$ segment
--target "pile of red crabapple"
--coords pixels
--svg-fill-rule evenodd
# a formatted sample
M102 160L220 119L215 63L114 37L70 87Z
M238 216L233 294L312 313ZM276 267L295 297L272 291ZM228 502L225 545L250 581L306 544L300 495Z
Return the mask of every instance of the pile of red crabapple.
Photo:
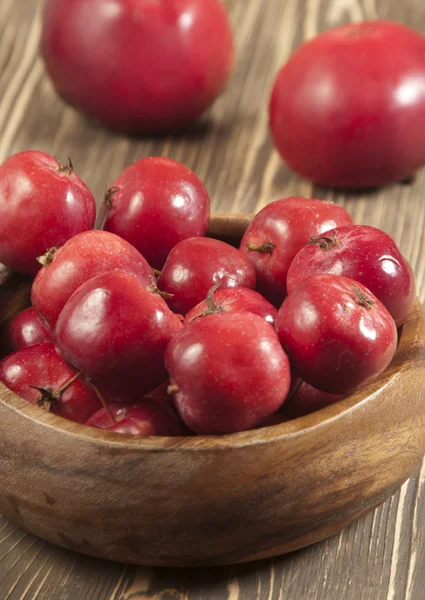
M207 236L211 200L201 182L187 167L167 158L145 158L128 167L107 191L95 226L95 202L91 192L75 173L70 159L64 166L45 153L29 151L13 155L0 168L0 262L18 272L35 275L31 294L32 306L6 322L2 332L3 354L8 354L0 363L0 381L24 399L67 419L110 431L141 436L156 435L226 434L273 424L310 413L341 399L383 372L391 362L397 347L397 330L407 319L416 296L413 271L391 238L378 228L353 224L350 214L331 202L294 197L274 201L255 215L238 248Z

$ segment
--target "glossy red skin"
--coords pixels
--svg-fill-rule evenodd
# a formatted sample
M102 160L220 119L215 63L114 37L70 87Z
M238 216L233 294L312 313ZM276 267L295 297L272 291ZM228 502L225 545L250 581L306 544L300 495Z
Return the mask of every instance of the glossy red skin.
M254 288L256 281L255 270L252 264L243 253L231 246L218 240L206 238L189 238L176 245L169 254L161 276L158 281L159 290L175 295L167 301L173 312L184 315L201 301L205 299L210 288L221 281L221 288L232 288L241 287Z
M131 408L140 406L141 402L143 403L147 400L161 403L172 409L173 412L176 413L172 395L168 394L169 381L168 380L142 398L142 400L136 403L132 402L114 401L109 401L108 406L110 411L116 420L118 422L126 418L129 409ZM85 423L87 425L99 428L107 428L112 425L110 418L105 408L101 408Z
M362 225L349 227L339 227L322 235L336 241L331 243L321 240L326 246L322 248L319 243L311 243L303 248L295 257L288 271L287 285L289 295L301 280L317 273L330 273L351 278L365 285L386 307L394 319L397 326L401 326L412 309L416 294L414 274L409 264L403 256L392 238L377 228Z
M154 430L151 424L144 421L139 421L132 419L124 419L116 424L105 429L115 433L119 433L125 435L129 435L141 437L155 435Z
M229 289L219 290L214 293L213 300L217 308L217 312L248 312L259 315L267 322L274 326L277 315L277 309L270 304L267 300L256 291L246 288L231 288ZM203 315L207 310L207 302L204 300L189 311L184 320L184 325Z
M40 344L19 350L0 361L0 380L11 390L32 404L36 404L41 392L28 386L35 386L52 391L56 391L73 377L76 373L56 354L53 344ZM62 394L55 405L51 407L50 412L78 423L83 423L101 408L101 404L93 389L81 380L77 380Z
M290 168L305 177L319 184L336 187L363 188L379 186L408 177L425 164L425 139L422 133L425 127L425 38L417 32L397 23L381 21L350 24L328 31L301 46L280 71L275 82L270 103L270 122L272 134L278 150Z
M86 374L108 399L134 401L155 388L166 379L167 375L164 365L165 350L172 336L182 328L181 320L171 312L161 297L146 290L139 280L127 273L114 271L96 277L83 284L70 298L61 312L54 333L54 339L64 359Z
M176 436L182 436L187 434L186 428L179 418L174 409L165 405L158 401L145 397L142 401L136 404L128 403L112 403L110 407L117 421L117 425L111 425L110 419L104 408L100 410L87 421L86 425L120 433L135 435Z
M263 208L254 218L242 239L240 249L251 260L255 267L257 278L257 290L275 306L280 307L287 293L286 286L286 280L289 267L296 254L311 238L337 226L352 225L352 219L345 209L331 202L295 197L290 197L275 201ZM262 254L256 251L250 251L247 247L248 243L260 246L265 243L272 243L275 247L270 254Z
M112 233L94 230L82 233L74 237L69 241L53 255L51 264L42 268L37 275L32 288L31 297L33 305L42 320L53 330L61 311L72 294L85 282L101 274L115 270L124 271L133 275L146 287L155 282L152 270L144 258L134 247L124 240Z
M153 268L161 269L170 251L177 243L186 238L206 235L210 213L210 201L206 188L195 174L182 164L168 158L150 157L138 161L126 169L117 180L112 183L109 199L102 205L105 219L103 228L122 237L136 247Z
M397 345L397 330L393 319L385 307L362 284L341 276L328 274L318 274L301 281L290 296L284 302L279 312L276 323L277 332L282 345L290 358L291 364L303 379L317 389L333 394L348 394L375 377L385 370L393 358ZM374 304L368 309L360 303L355 289L360 289Z
M171 384L180 388L173 398L180 416L189 428L199 434L224 434L250 429L278 410L286 398L290 383L289 362L273 329L258 315L243 313L221 313L197 320L189 324L171 340L166 353L166 364Z
M88 426L103 429L105 429L113 425L113 424L105 408L102 407L92 415L85 423ZM133 403L117 402L110 401L108 404L109 409L116 421L119 422L125 419L129 409L138 405Z
M293 396L290 396L284 405L284 411L287 416L292 419L298 418L314 412L337 402L344 398L344 395L337 395L331 394L318 390L310 385L306 381L301 381Z
M186 126L199 117L225 88L233 66L233 37L226 10L220 0L117 0L113 3L102 0L49 0L46 5L41 48L48 72L58 92L65 100L113 129L140 134L165 131Z
M80 232L92 229L95 221L96 209L95 201L91 192L81 179L73 171L71 175L66 172L60 172L58 162L47 154L36 151L25 151L12 156L0 166L0 261L12 270L31 275L37 273L41 266L36 259L51 247L63 245L70 238Z
M30 307L22 311L10 319L4 326L1 331L2 337L2 346L8 354L30 346L46 343L52 343L52 338L51 334L40 320L34 308Z

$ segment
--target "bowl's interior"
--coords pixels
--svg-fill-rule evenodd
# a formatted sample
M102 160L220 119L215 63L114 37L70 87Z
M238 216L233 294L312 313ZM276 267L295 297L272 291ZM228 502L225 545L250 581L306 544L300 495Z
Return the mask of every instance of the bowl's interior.
M0 383L0 401L13 410L21 412L23 416L44 426L59 429L69 435L95 439L106 444L128 445L160 450L195 450L201 447L205 449L216 449L264 443L285 436L296 436L311 429L319 427L333 419L337 419L366 402L373 402L375 396L393 383L394 379L400 376L403 371L410 368L412 353L421 335L422 319L421 304L417 301L409 318L400 331L397 353L388 369L378 378L355 393L334 404L303 417L280 424L259 429L221 436L171 437L140 437L125 436L77 424L42 410L28 403ZM29 304L30 280L26 278L8 274L6 270L0 267L0 323ZM213 216L209 234L214 237L237 243L251 219L250 215L217 214Z

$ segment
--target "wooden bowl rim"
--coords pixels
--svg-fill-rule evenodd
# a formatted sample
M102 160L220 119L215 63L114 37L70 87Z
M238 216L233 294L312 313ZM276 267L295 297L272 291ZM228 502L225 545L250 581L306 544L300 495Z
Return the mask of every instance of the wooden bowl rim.
M173 437L151 436L139 438L105 431L69 421L63 418L44 411L22 399L0 382L0 402L17 412L21 413L23 417L46 427L61 430L64 434L87 439L116 447L156 451L176 451L215 450L244 447L269 443L286 438L291 438L306 434L348 414L367 402L371 402L378 396L410 367L408 351L395 372L389 368L375 380L348 397L308 415L279 424L259 429L217 436ZM414 340L415 347L421 343L421 333L425 320L421 303L417 298L414 307L407 321L400 330L397 354L407 348L407 339ZM245 226L251 221L253 215L241 213L216 213L212 218L216 224L222 224L237 219Z

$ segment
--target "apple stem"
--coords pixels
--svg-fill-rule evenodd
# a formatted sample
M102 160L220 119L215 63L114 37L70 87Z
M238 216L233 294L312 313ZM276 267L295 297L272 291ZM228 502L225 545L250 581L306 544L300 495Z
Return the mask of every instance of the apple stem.
M205 301L206 305L206 309L201 313L193 318L190 322L194 322L196 320L208 316L208 315L221 313L226 311L214 301L214 295L217 290L220 286L222 282L219 282L209 289Z
M151 266L152 271L157 278L161 277L162 275L162 271L156 269L152 267Z
M165 300L170 299L174 297L174 294L172 294L165 292L161 291L158 287L156 283L156 281L153 281L151 285L146 288L147 290L148 291L154 294L158 295Z
M297 383L296 384L290 392L285 400L285 403L287 403L296 395L304 381L302 378L299 378Z
M329 249L329 248L338 244L338 240L335 231L332 237L325 236L311 237L308 243L310 245L318 245L321 249L325 251Z
M52 262L54 254L61 248L57 246L54 247L50 248L44 255L37 257L37 261L42 265L45 266L49 266Z
M107 209L112 209L113 207L112 198L119 190L120 192L120 188L116 187L112 187L106 191L104 198L104 203Z
M169 385L167 389L167 393L170 395L175 395L180 392L180 388L177 385L173 384L171 385Z
M55 158L55 162L56 161L58 166L57 171L61 173L65 173L71 176L74 170L74 169L73 163L70 157L68 157L68 161L67 164L63 165Z
M42 388L37 386L29 385L30 388L35 389L41 394L37 399L36 404L44 410L48 412L50 411L51 407L55 404L57 400L49 389Z
M271 255L276 246L271 242L267 242L261 245L257 245L252 243L247 243L246 248L250 251L254 251L263 254Z
M353 288L354 292L356 296L356 302L360 305L364 307L368 310L371 310L373 306L375 303L375 301L367 296L358 286L354 285Z
M60 387L56 390L52 391L48 389L30 385L30 388L38 390L40 393L40 395L36 402L38 406L49 412L53 406L57 403L63 393L81 376L81 372L79 372L66 382Z
M65 392L73 383L79 379L82 373L78 372L70 379L59 388L55 391L53 393L53 397L57 399L61 396L61 394Z
M220 306L215 303L214 299L214 295L216 291L217 291L221 284L221 282L219 282L209 289L209 290L206 297L206 304L208 312L210 315L212 313L223 312L223 310Z
M111 411L108 403L101 392L100 391L94 384L91 384L95 391L96 395L97 395L111 422L113 426L117 424L117 422Z

